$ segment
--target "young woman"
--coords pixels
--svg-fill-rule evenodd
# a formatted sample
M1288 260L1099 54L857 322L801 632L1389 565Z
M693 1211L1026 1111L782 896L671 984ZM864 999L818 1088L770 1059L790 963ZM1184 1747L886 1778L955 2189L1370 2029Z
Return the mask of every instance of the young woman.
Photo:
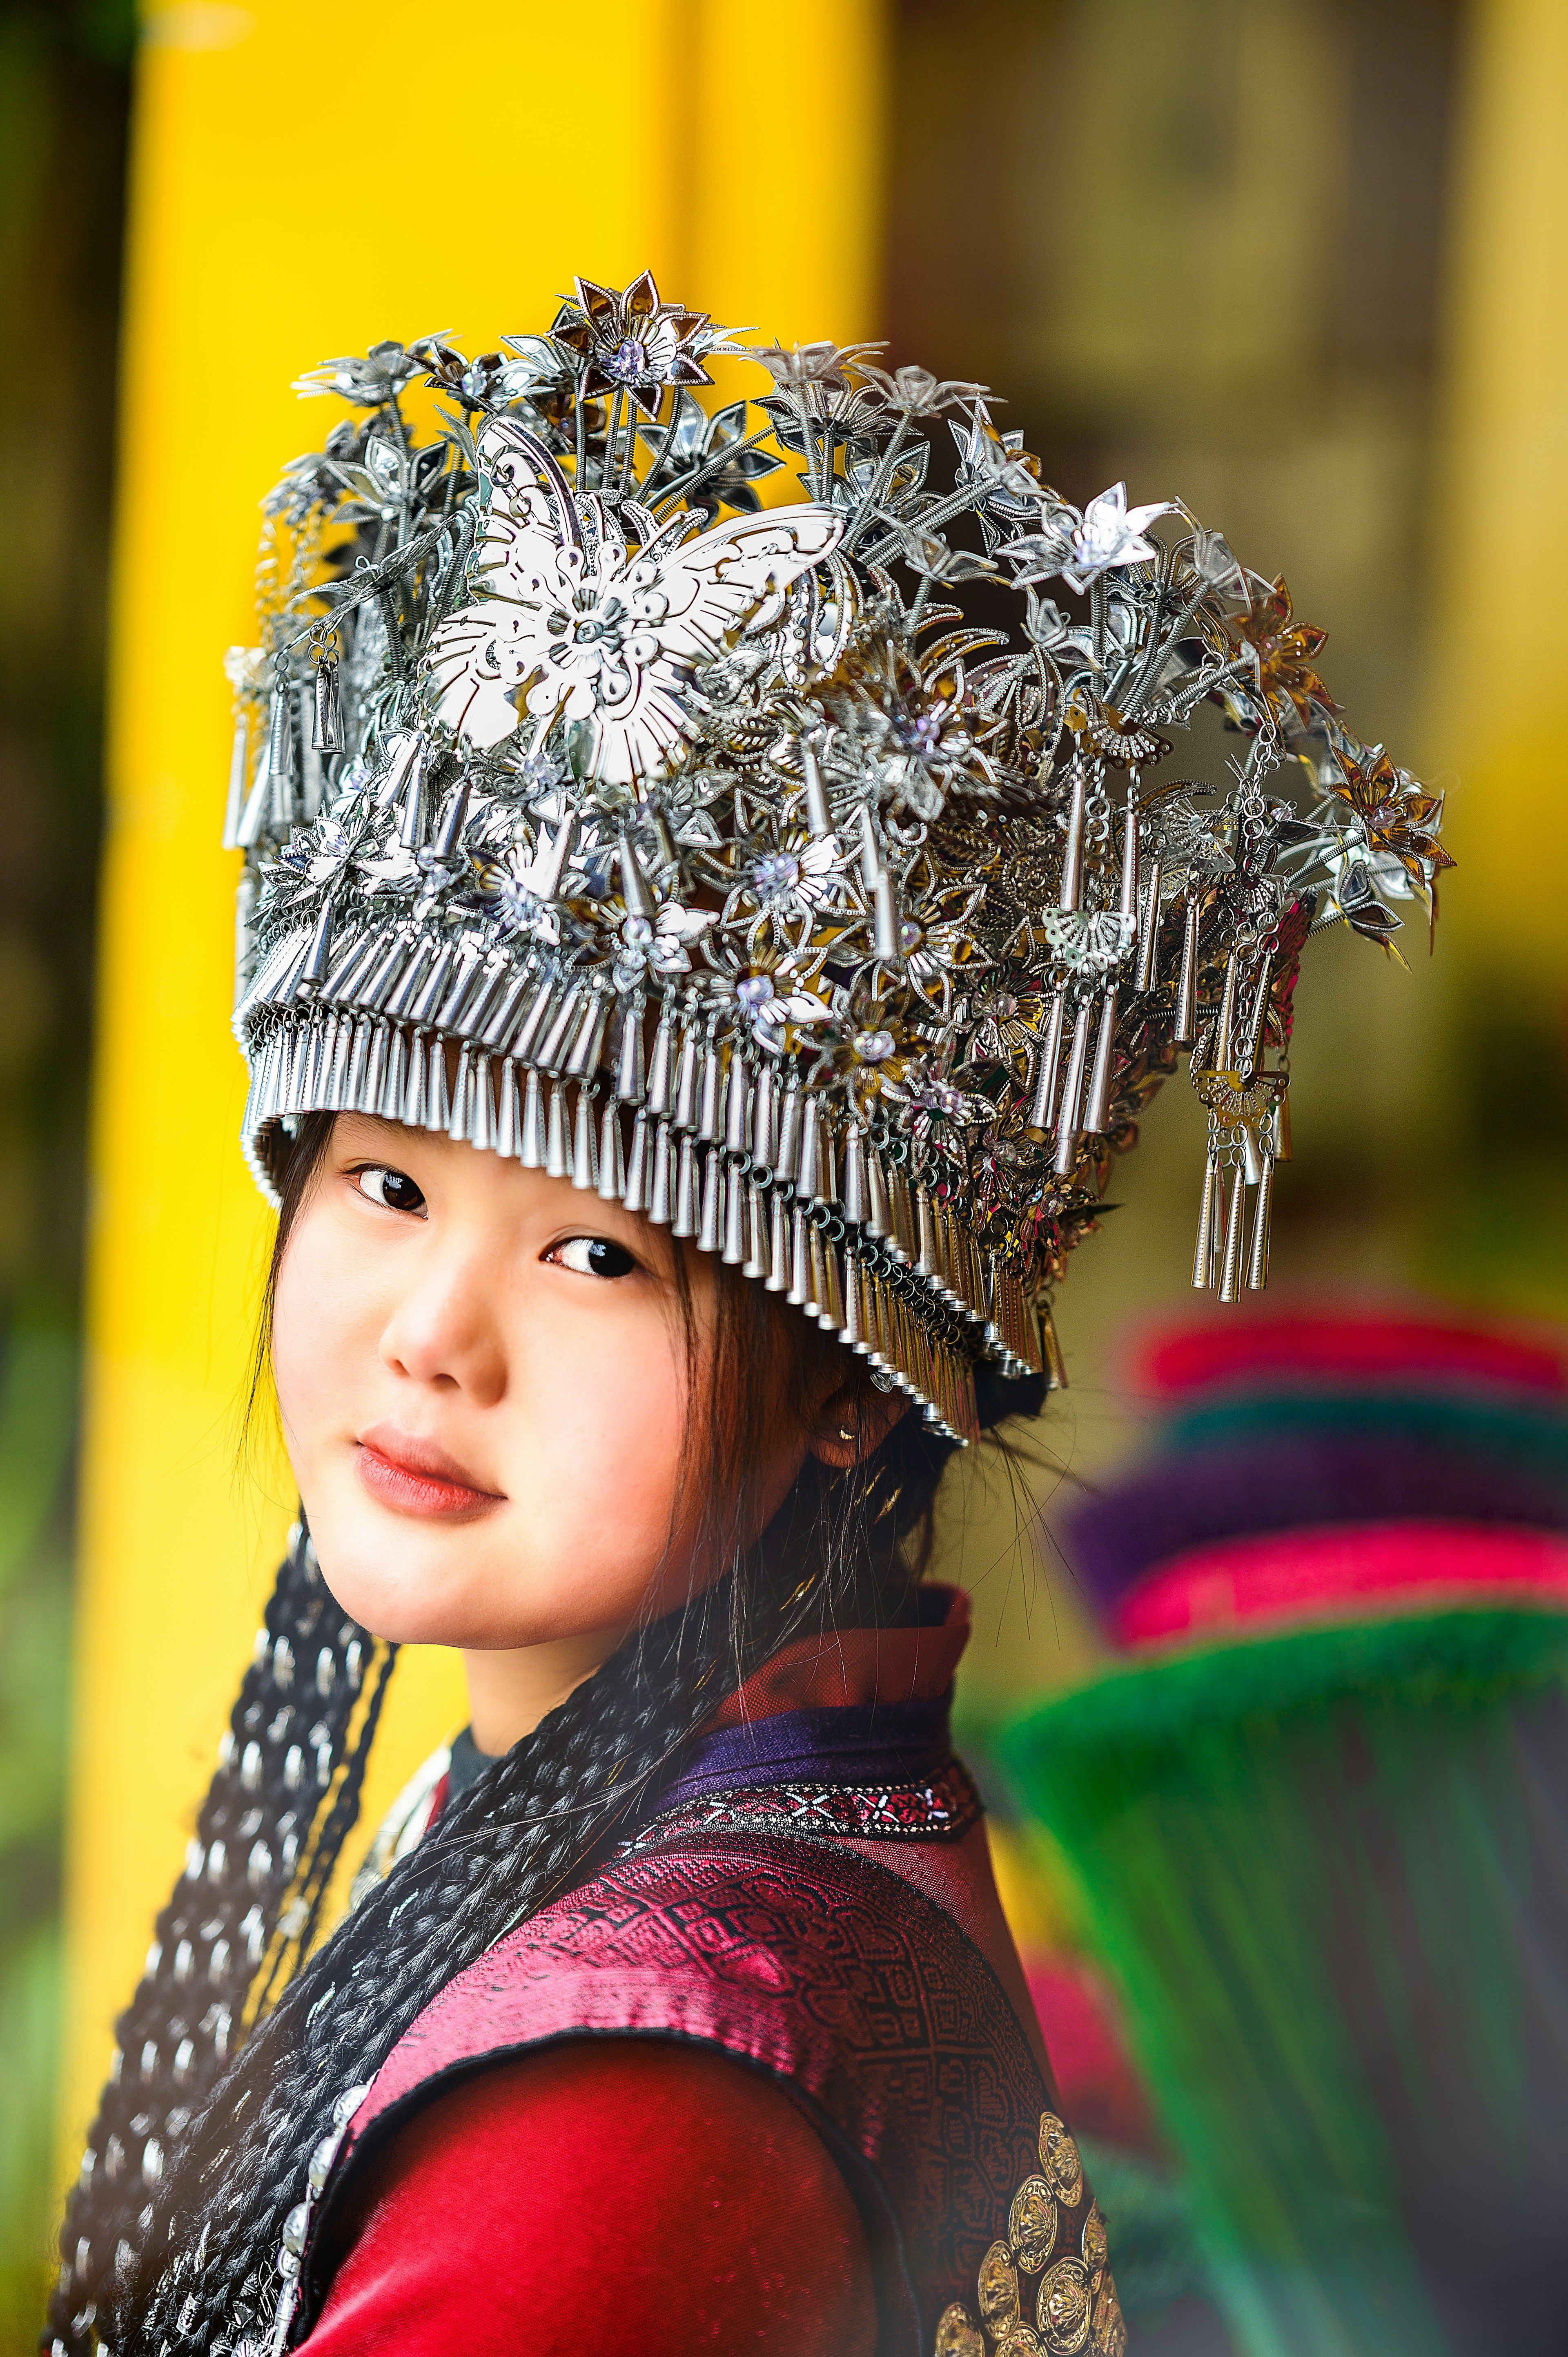
M550 328L470 364L444 344L383 345L305 382L359 408L267 502L262 648L233 660L240 706L226 839L243 848L237 1028L252 1068L245 1149L279 1211L265 1341L303 1508L177 1887L163 1913L68 2214L48 2340L63 2352L747 2348L907 2357L1123 2347L1106 2244L993 1886L977 1798L946 1734L963 1599L922 1581L932 1495L951 1450L1043 1401L1058 1364L1047 1299L1147 1100L1187 1044L1212 1117L1194 1282L1262 1283L1297 953L1320 903L1380 939L1443 865L1429 798L1337 721L1288 601L1173 509L1063 503L971 387L825 346L761 353L774 389L709 413L693 392L734 349L644 278L622 294L582 281ZM379 1835L336 1930L324 1912L398 1643L461 1648L472 1719ZM1205 698L1251 739L1224 793L1149 777ZM948 588L992 574L1025 595L1024 641L963 625ZM1304 815L1264 791L1288 742L1313 780ZM790 458L805 499L765 508L756 486ZM1038 594L1047 580L1088 601L1080 622Z

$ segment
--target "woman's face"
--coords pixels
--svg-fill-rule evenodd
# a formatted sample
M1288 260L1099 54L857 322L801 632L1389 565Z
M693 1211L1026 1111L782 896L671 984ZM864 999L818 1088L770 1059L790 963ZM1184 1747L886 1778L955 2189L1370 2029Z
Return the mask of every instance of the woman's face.
M680 1476L700 1437L687 1433L688 1355L669 1238L640 1217L485 1150L359 1114L341 1114L297 1218L278 1274L273 1359L287 1446L325 1574L343 1609L384 1638L487 1651L533 1646L601 1631L614 1643L647 1604L671 1609L717 1568L693 1561L690 1527L703 1480L699 1466L683 1491ZM775 1511L800 1469L807 1441L781 1420L777 1448L760 1470L757 1528ZM697 1397L701 1404L716 1311L713 1263L693 1254L689 1281L698 1343Z

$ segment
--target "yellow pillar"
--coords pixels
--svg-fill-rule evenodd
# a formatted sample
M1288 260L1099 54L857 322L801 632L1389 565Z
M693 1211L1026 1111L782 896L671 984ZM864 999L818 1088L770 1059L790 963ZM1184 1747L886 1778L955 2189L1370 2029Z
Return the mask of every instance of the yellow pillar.
M1451 787L1445 832L1461 867L1444 894L1443 932L1458 965L1458 987L1482 964L1523 985L1568 978L1568 938L1561 896L1568 681L1568 603L1562 591L1562 551L1568 539L1568 12L1558 0L1475 0L1458 84L1461 109L1453 191L1447 382L1432 549L1435 651L1430 729L1434 782Z
M139 69L131 203L112 675L109 816L103 877L75 1743L68 1898L71 1955L64 2126L72 2157L109 2058L111 2018L133 1986L155 1909L170 1887L269 1582L291 1503L284 1468L248 1477L235 1456L268 1225L235 1149L242 1079L227 1026L235 858L218 848L231 726L222 651L250 639L258 498L291 454L317 445L337 412L288 392L302 369L380 339L447 329L472 351L546 323L575 270L618 285L650 264L668 293L788 337L867 334L875 307L881 0L810 0L789 19L719 11L711 0L607 0L589 13L512 0L477 15L390 0L362 21L305 0L252 0L252 5L168 5L149 16ZM365 1805L372 1814L462 1710L454 1663L434 1653L401 1664Z

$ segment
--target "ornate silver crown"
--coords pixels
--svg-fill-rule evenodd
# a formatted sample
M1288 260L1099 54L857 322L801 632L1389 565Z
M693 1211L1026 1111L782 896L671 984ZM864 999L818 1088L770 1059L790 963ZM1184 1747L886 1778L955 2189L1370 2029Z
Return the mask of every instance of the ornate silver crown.
M959 1440L975 1431L974 1368L1061 1377L1049 1298L1144 1106L1187 1049L1211 1120L1193 1279L1229 1298L1266 1280L1272 1167L1283 1154L1293 986L1307 933L1336 919L1390 946L1403 899L1434 916L1440 804L1382 752L1349 736L1314 667L1322 638L1176 500L1129 508L1121 484L1078 510L1044 484L1019 436L993 425L985 388L877 365L878 346L747 350L643 277L621 293L580 279L548 330L469 362L439 337L329 362L300 383L360 412L288 468L263 508L260 646L230 658L238 706L224 843L242 848L235 1028L252 1072L242 1133L252 1170L270 1192L279 1135L308 1110L354 1108L448 1133L648 1213L819 1318ZM1172 737L1213 705L1242 741L1218 781L1168 775ZM703 404L714 355L767 371L760 398ZM1019 597L1016 633L996 626L1007 590Z

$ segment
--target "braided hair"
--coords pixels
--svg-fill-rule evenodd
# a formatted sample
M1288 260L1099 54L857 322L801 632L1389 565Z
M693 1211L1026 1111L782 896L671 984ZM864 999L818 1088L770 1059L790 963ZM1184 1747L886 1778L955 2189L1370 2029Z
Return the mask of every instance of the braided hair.
M950 1445L908 1416L865 1460L835 1473L811 1458L760 1542L744 1544L749 1480L779 1403L766 1376L787 1340L784 1410L804 1424L835 1344L733 1270L719 1268L717 1328L707 1379L708 1457L696 1558L729 1567L678 1609L637 1629L599 1670L443 1811L431 1832L318 1947L321 1908L357 1804L394 1652L336 1609L303 1524L294 1532L175 1894L160 1914L144 1979L117 2027L119 2049L61 2231L61 2266L43 2343L57 2357L85 2357L96 2343L126 2357L221 2348L266 2330L279 2286L274 2253L340 2096L367 2081L439 1989L518 1922L594 1869L637 1807L660 1788L719 1701L794 1637L854 1612L894 1618L929 1552L930 1505ZM333 1125L324 1114L303 1121L285 1177L273 1277ZM993 1416L1040 1405L1034 1386L1008 1385L987 1404ZM693 1370L696 1334L683 1260L675 1257L676 1286Z

